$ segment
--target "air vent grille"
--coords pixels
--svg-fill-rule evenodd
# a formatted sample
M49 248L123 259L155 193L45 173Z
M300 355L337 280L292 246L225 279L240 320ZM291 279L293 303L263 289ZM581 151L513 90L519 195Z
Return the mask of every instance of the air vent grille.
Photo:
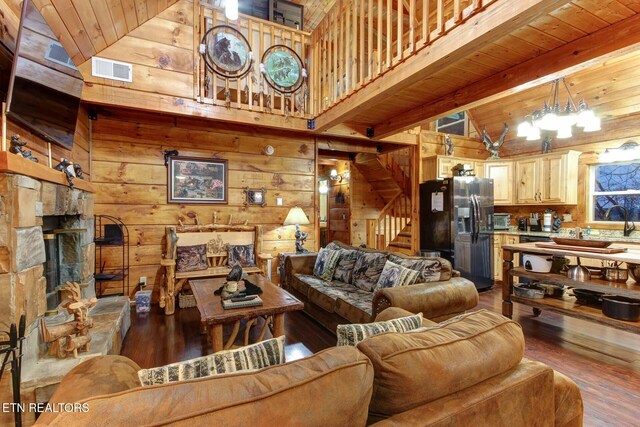
M58 64L65 66L74 70L76 70L76 66L66 52L64 48L61 44L57 42L51 41L48 46L47 51L45 55L45 59L49 60Z
M102 58L92 57L92 76L127 82L132 82L132 64L125 63Z

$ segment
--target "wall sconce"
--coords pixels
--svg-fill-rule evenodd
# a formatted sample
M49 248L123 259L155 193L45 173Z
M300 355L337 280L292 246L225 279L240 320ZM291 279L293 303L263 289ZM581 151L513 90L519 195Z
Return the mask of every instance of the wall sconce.
M227 19L232 20L237 20L238 18L238 0L226 0L225 5L225 15Z
M321 179L318 190L320 194L327 194L328 192L328 188L327 181Z
M342 175L339 175L336 169L332 169L330 172L330 179L333 181L343 182L342 181L343 178Z

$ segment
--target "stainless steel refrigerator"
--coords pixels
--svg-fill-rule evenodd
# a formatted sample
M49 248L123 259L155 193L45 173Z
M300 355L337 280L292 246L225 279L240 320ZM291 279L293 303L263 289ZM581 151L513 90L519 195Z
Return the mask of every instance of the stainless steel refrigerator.
M493 286L493 218L494 210L493 187L494 183L492 179L460 176L453 178L429 181L420 185L420 246L422 250L440 252L442 257L449 260L456 270L460 271L462 276L472 281L479 290L486 290Z

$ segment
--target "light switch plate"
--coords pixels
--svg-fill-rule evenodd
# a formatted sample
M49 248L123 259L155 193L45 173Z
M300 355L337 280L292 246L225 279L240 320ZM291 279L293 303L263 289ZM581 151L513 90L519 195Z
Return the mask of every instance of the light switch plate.
M276 205L279 206L283 206L283 198L276 198Z

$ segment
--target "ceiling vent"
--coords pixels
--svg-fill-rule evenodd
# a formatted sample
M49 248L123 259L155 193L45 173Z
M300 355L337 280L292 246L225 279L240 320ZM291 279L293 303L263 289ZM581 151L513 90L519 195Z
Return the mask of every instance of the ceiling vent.
M76 66L66 52L64 48L61 44L57 42L51 41L48 46L47 51L45 55L45 59L56 63L69 68L76 70Z
M92 76L127 82L132 82L132 64L125 63L102 58L92 57Z

